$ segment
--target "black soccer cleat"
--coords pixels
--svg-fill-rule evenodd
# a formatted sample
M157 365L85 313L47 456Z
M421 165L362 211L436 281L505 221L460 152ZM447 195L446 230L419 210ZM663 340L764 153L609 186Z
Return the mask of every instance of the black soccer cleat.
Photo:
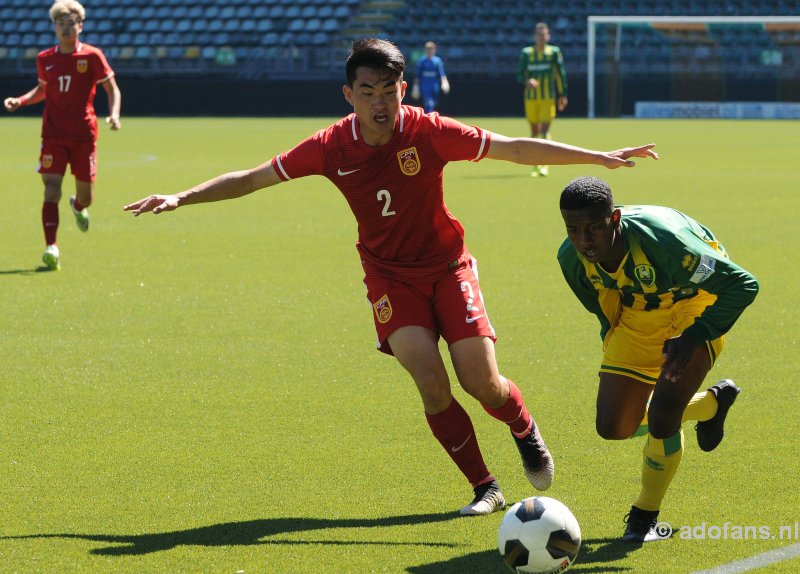
M642 543L667 539L671 535L671 531L661 533L659 528L657 528L659 511L648 511L640 509L636 506L632 506L630 512L625 516L624 520L627 524L622 538L624 542Z
M720 443L724 436L724 424L728 411L735 401L741 390L731 379L724 379L707 389L715 395L718 403L718 408L716 413L710 420L698 422L695 427L698 444L701 450L708 452L713 451Z
M530 433L524 438L519 438L512 434L520 454L525 474L530 483L538 490L543 491L551 486L554 475L554 465L552 456L543 439L535 422L533 420Z

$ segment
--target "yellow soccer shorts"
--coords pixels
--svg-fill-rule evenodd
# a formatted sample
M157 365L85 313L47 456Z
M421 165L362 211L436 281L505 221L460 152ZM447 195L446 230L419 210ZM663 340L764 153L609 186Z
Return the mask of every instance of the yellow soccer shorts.
M616 325L609 331L604 342L604 356L599 372L624 375L646 383L655 384L660 376L663 359L663 344L669 338L678 336L700 316L705 308L716 300L715 296L701 291L695 297L679 301L668 307L648 310L641 310L628 307L623 307ZM705 342L712 366L724 347L724 337Z
M556 115L556 104L554 99L525 99L525 110L527 121L532 124L545 123L551 123Z

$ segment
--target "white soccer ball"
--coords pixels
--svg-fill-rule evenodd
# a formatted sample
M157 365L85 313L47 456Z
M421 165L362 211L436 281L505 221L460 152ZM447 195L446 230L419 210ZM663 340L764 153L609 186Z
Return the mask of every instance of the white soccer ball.
M498 548L506 564L513 572L542 574L563 572L569 568L577 556L581 542L581 532L577 521L569 509L560 501L547 497L529 497L511 506L505 514L498 531Z

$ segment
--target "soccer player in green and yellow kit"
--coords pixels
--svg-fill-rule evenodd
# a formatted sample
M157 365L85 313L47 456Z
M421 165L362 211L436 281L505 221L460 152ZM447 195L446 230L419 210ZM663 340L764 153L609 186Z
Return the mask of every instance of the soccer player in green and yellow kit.
M581 177L571 181L561 193L560 206L568 235L557 255L565 279L581 303L600 320L604 354L600 369L596 419L597 432L603 439L616 440L647 434L643 455L641 491L628 516L623 540L641 543L665 537L655 528L661 503L680 462L684 446L682 421L695 420L698 444L703 451L713 451L723 438L725 417L740 390L730 379L721 380L704 392L697 392L724 345L724 336L757 294L758 284L753 275L731 261L711 231L682 213L666 207L648 206L615 207L609 185L596 177Z
M557 108L560 113L567 107L567 79L561 51L558 47L548 44L550 37L548 25L544 23L538 23L535 28L535 44L524 48L520 55L517 78L524 87L525 114L531 129L531 137L550 139L550 125L555 117ZM535 177L548 175L550 169L545 165L534 166L531 175Z

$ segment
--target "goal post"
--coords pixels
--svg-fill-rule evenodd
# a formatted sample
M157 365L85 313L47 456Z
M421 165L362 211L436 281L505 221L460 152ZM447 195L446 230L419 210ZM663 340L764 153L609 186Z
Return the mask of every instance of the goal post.
M677 102L710 104L761 103L777 106L776 116L800 118L800 16L592 16L587 17L587 96L589 117L631 115L635 102L657 102L673 106ZM694 109L703 114L703 106ZM769 108L759 108L762 113Z

